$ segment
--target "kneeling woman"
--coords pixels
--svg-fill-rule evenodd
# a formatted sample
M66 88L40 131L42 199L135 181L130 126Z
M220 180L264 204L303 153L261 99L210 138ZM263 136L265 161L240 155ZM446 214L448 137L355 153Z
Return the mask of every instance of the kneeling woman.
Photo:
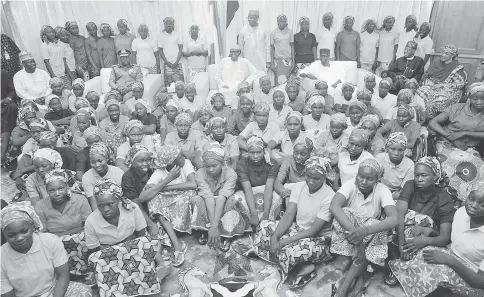
M32 208L25 203L16 203L2 209L0 214L2 232L8 242L2 246L1 278L1 294L6 297L21 296L41 296L92 297L92 290L87 286L80 283L70 282L68 256L60 238L53 234L37 232L42 228L42 224L38 216Z
M148 202L148 208L150 216L160 223L168 235L174 248L174 255L173 266L179 266L184 262L187 249L186 244L177 237L175 231L182 232L191 233L191 217L190 200L196 193L195 171L191 162L185 158L180 147L176 146L165 145L165 146L155 146L156 155L154 161L154 166L156 169L151 176L139 197L139 203Z
M333 296L348 296L358 278L365 270L369 262L383 267L388 254L388 231L397 226L397 211L390 190L379 181L383 175L383 169L376 159L367 159L360 163L356 178L350 180L344 183L335 195L331 203L330 210L334 217L331 245L331 253L345 257L343 270L346 276L340 280L338 285L333 285ZM382 207L386 218L382 219Z
M249 218L250 216L249 209L238 202L234 195L237 179L237 175L235 171L225 164L224 151L220 145L213 143L203 154L204 167L199 169L195 175L199 194L191 199L196 219L192 225L194 230L199 230L208 231L208 245L215 248L219 247L223 251L227 251L230 247L230 239L235 236L239 236L251 230ZM206 243L205 235L203 232L199 241L202 245ZM239 214L234 216L235 212Z
M292 269L299 266L298 272L290 286L297 287L305 284L317 275L313 263L317 263L330 260L331 256L328 244L332 218L329 207L335 193L326 183L326 174L331 167L329 158L314 156L306 160L306 170L305 181L296 183L292 190L285 214L280 221L271 221L267 220L261 221L254 239L254 245L258 256L269 261L278 263L282 267L284 279Z

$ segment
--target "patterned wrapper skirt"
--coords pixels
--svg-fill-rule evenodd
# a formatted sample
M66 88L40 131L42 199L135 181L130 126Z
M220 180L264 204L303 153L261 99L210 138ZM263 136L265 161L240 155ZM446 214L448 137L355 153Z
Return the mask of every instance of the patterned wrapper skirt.
M243 235L246 232L252 231L250 223L250 213L246 203L241 202L246 198L238 196L238 198L233 195L226 200L222 216L220 220L219 227L220 236L227 238ZM192 197L190 201L193 213L192 214L192 229L199 230L208 231L210 227L210 223L206 206L204 199L197 195Z
M188 68L187 83L192 81L196 75L197 74L202 72L206 72L206 67L202 67L204 68Z
M91 288L87 285L77 282L70 281L67 288L66 293L62 296L67 297L91 297L93 296ZM53 297L53 293L54 292L50 291L49 292L39 296L40 297Z
M453 296L465 296L480 297L484 296L484 291L471 288L453 269L446 265L442 265L430 264L424 261L423 256L423 250L438 250L450 254L467 267L470 266L463 261L448 249L433 247L427 247L417 253L416 257L409 261L395 260L389 262L389 266L404 290L407 297L422 297L426 296L435 290L440 286L444 287L452 291Z
M291 73L292 68L292 64L291 59L276 58L274 62L275 62L275 73L277 80L282 75L286 76L287 79Z
M62 142L64 146L70 145L72 144L73 136L72 131L70 125L63 125L61 126L65 131L65 133L63 134L59 134L59 138Z
M366 236L364 242L366 246L365 253L366 259L370 262L383 267L388 254L388 233L385 231ZM341 226L337 220L333 220L333 229L331 243L331 253L351 257L355 256L358 248L347 241L345 232L348 232L345 228ZM343 210L352 224L357 228L365 226L371 226L381 221L374 218L359 215L355 210L347 207L343 208Z
M111 246L105 249L100 250L94 253L89 256L89 264L94 271L96 280L100 293L100 297L120 297L156 294L160 293L160 285L157 279L155 267L155 257L160 247L158 240L153 240L147 237L141 237L126 242Z
M186 191L174 191L158 193L154 199L148 202L149 215L156 220L156 216L159 215L163 216L166 220L170 221L173 227L177 231L191 233L191 210L190 199L196 195L196 191L192 190Z
M88 260L88 249L85 242L85 236L84 232L78 234L66 235L60 237L60 238L69 257L68 261L70 274L79 275L85 275L89 273Z
M330 252L330 238L324 237L314 237L301 239L283 247L276 256L279 264L283 271L283 278L287 277L288 274L297 264L306 262L313 263L319 263L328 261L332 259ZM269 253L270 245L270 239L276 230L279 221L273 221L265 220L260 222L253 240L253 244L257 250L257 254L262 258L271 261L271 258ZM294 223L289 229L281 238L282 239L290 237L299 233L303 230Z
M175 69L168 67L165 63L164 66L164 76L165 86L171 86L169 85L173 82L176 82L176 80L180 80L183 81L184 79L184 77L182 65L180 62L177 67ZM174 78L177 74L178 78Z
M283 213L283 200L274 190L272 197L272 202L269 215L269 220L279 220ZM264 197L265 185L261 186L253 187L252 189L254 197L256 209L260 218L262 217L264 208ZM237 200L244 205L245 208L249 209L246 201L244 191L237 191L234 195Z
M155 65L148 67L142 67L146 69L147 69L149 74L157 74L158 70L157 71L157 66Z
M114 152L117 152L117 148L123 143L127 140L126 139L121 133L109 133L109 132L105 134L104 139L103 139L107 146L111 148Z

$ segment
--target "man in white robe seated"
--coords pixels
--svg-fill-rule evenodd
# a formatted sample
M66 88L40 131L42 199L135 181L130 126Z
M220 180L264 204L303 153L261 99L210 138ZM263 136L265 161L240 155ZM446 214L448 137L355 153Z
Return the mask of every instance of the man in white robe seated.
M329 61L330 55L330 50L326 48L322 48L320 51L320 61L316 61L307 67L300 71L299 76L302 78L306 78L314 80L320 80L325 81L328 85L328 94L334 95L336 89L339 85L345 81L346 73L345 69L340 64Z
M19 59L24 68L16 73L13 78L14 86L16 93L21 99L21 105L28 101L34 101L37 105L40 111L45 113L48 109L45 105L45 97L49 88L50 75L46 71L36 68L36 63L33 56L29 53L23 52L19 54Z
M238 99L236 95L237 89L240 84L245 81L250 85L252 85L253 80L265 74L264 72L257 70L249 60L240 57L241 51L236 45L230 49L229 57L224 58L220 61L219 68L215 77L220 92L224 94L225 98L225 104L233 109L236 109L238 105Z

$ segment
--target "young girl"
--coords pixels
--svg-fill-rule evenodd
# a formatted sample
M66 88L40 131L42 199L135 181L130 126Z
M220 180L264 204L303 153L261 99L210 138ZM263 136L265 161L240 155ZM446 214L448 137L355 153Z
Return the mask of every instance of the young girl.
M86 38L82 35L79 34L79 29L78 25L76 21L70 21L65 23L65 28L69 35L69 43L70 47L74 50L75 64L76 68L70 70L76 71L77 77L87 80L89 80L88 66L89 66L88 60L87 58L85 42Z
M357 100L364 103L366 106L366 110L364 115L372 114L378 116L378 117L382 122L383 118L379 110L375 107L371 105L371 101L372 95L371 91L367 90L368 89L364 89L357 92ZM349 110L347 110L347 117L349 114Z
M219 92L214 94L211 98L211 102L213 114L213 117L220 117L224 118L228 121L230 120L232 113L231 107L225 106L225 96L221 93L219 93ZM197 113L194 118L198 119Z
M71 119L71 127L73 134L72 146L76 146L81 149L87 146L87 144L83 136L83 132L89 127L91 126L91 113L84 108L81 108L81 109L77 111L76 116ZM72 119L76 118L76 124L72 126Z
M60 99L54 95L48 95L46 98L46 106L48 106L48 113L46 113L44 118L50 121L53 125L62 127L65 131L65 133L61 135L61 140L64 145L70 145L72 140L72 132L70 128L70 124L72 117L73 119L74 113L70 109L66 108L62 108L62 105Z
M94 22L90 22L86 24L86 28L89 34L85 41L86 50L87 58L91 66L90 77L99 76L101 67L100 56L98 50L97 44L100 37L96 34L98 34L97 26Z
M151 114L151 109L145 100L141 99L138 99L135 105L135 112L131 115L131 120L135 119L140 121L142 122L144 126L143 133L147 135L150 135L155 133L157 124L157 120L155 116Z
M165 113L160 120L160 134L161 142L164 143L166 138L166 136L168 133L176 131L175 120L181 109L179 105L179 103L177 99L170 99L166 104Z
M358 128L366 130L369 134L369 141L366 150L375 156L380 153L385 152L385 140L377 131L380 126L380 122L379 118L375 115L365 115L361 120Z
M113 36L114 36L114 32L110 25L103 22L100 26L101 32L103 36L97 41L97 47L100 58L101 66L103 68L110 68L115 65L117 65L117 56L115 44Z
M349 136L347 148L346 150L343 150L338 153L338 166L340 174L341 182L343 184L348 181L354 179L357 174L358 170L358 166L366 159L375 159L369 152L365 150L369 141L369 134L366 130L360 129L354 129Z
M414 106L413 107L411 103L413 95L413 94L410 89L401 89L398 94L397 97L397 102L395 106L391 108L388 112L387 117L389 120L396 119L398 107L405 104L410 105L415 115L416 116L412 119L417 122L417 111Z
M269 121L276 123L279 127L281 131L285 130L285 123L287 115L291 113L293 109L286 105L288 100L286 92L282 90L274 90L272 94L273 99L271 105L270 103Z
M319 93L319 95L323 96L325 99L325 107L324 112L329 115L331 115L336 112L334 111L335 103L334 97L332 95L328 94L328 84L324 81L317 81L315 84L315 88Z
M59 43L63 49L64 52L66 56L66 64L69 69L67 73L70 79L73 80L77 78L75 57L73 49L71 48L69 44L69 40L70 38L69 33L65 28L58 26L54 29L56 37L57 38L62 42Z
M253 104L254 102L252 96L249 94L245 94L239 97L238 108L230 118L228 123L227 128L228 133L237 136L245 129L248 124L254 120Z
M106 102L106 107L109 117L104 119L100 122L99 127L101 131L101 135L102 139L110 148L114 150L118 148L125 140L125 136L123 132L126 124L129 120L129 118L125 116L120 114L119 101L111 99Z
M272 87L272 85L270 77L266 75L265 75L259 78L260 91L255 92L254 97L255 103L263 102L268 104L270 105L271 104L273 100L271 91Z
M77 78L73 80L72 85L72 92L76 99L82 97L83 97L85 86L84 80L80 78Z
M153 153L154 147L157 143L158 139L156 136L150 135L146 135L143 133L144 127L145 127L141 121L137 120L131 120L126 123L124 127L123 134L127 137L126 141L117 148L116 153L116 166L120 168L125 172L129 169L126 165L126 161L129 150L134 144L139 143L148 148Z
M198 116L198 120L195 121L191 126L191 128L200 132L201 139L207 139L207 137L210 133L210 131L208 128L208 124L210 120L213 116L212 106L208 104L205 104L196 111L196 113Z
M194 83L187 83L185 87L185 97L180 99L180 105L184 112L188 112L189 113L193 116L196 111L198 108L198 104L194 101L197 94L196 91L196 87Z
M351 103L352 103L358 100L357 99L355 91L355 86L351 83L343 83L342 87L341 88L341 93L340 91L336 91L336 93L334 97L334 111L336 112L340 112L345 113Z
M341 113L336 113L331 116L329 130L323 131L316 137L314 145L316 148L325 147L331 154L330 158L332 162L333 166L337 163L338 156L338 152L343 148L347 146L349 134L346 132L347 126L347 120L345 115Z
M303 116L303 123L306 131L314 130L318 130L322 131L324 130L328 130L330 122L331 117L327 114L323 113L324 109L325 97L317 95L310 98L307 103L306 108L310 113L310 114Z
M295 79L291 79L293 80L288 81L285 87L285 90L287 94L289 99L288 106L292 108L295 111L297 111L303 114L305 105L305 92L302 93L304 94L300 94L300 84L297 83Z
M127 100L126 100L125 104L129 109L131 112L135 112L135 105L138 99L142 99L144 92L144 84L141 82L133 82L133 84L131 86L133 97Z
M359 125L361 120L364 115L366 111L366 106L363 102L359 101L356 101L351 104L348 109L348 116L347 120L348 128L347 127L348 133L349 133Z
M45 64L46 68L49 73L51 77L57 77L62 79L64 83L64 86L69 88L71 79L66 75L66 70L67 66L66 59L65 48L58 43L58 39L56 38L54 29L50 26L43 26L41 30L41 39L42 43L40 49L42 58ZM67 73L69 73L70 69L67 69Z
M72 91L67 88L64 87L64 83L63 80L57 77L54 77L49 80L50 86L50 90L48 91L48 95L53 95L57 97L58 97L61 102L62 109L69 109L73 112L75 112L74 107L74 103L76 98L75 95L73 95ZM48 108L48 104L46 103L47 108Z
M379 45L379 36L376 31L376 23L373 19L369 19L362 24L362 30L360 35L361 45L360 47L361 69L371 72L375 71L377 64L377 48Z
M138 65L148 70L150 74L155 74L160 73L160 67L158 49L155 39L150 36L148 26L145 24L141 24L138 28L138 32L140 37L134 39L131 45L132 49L132 55L134 58L134 64Z
M403 132L407 138L408 142L406 153L407 157L412 155L412 150L414 146L416 141L419 137L421 133L421 126L417 122L413 120L415 116L415 111L411 106L407 104L403 104L398 107L396 119L393 119L381 127L377 132L385 137L392 133L397 132Z
M336 39L336 44L335 55L337 61L356 61L359 69L360 65L360 34L352 29L355 21L354 17L350 16L346 16L343 21L343 30L337 34Z

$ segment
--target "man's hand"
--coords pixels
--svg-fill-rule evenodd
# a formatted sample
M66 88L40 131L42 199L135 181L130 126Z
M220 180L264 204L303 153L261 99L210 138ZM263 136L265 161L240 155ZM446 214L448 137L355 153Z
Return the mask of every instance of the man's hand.
M346 238L351 244L356 245L363 243L364 238L368 235L366 227L361 227L349 232L348 231Z
M404 244L403 242L402 248L404 252L412 253L416 253L417 252L423 248L427 246L428 246L427 239L423 237L419 236L411 239L406 240Z
M446 265L451 266L452 262L455 260L454 257L448 254L441 251L435 250L427 250L423 251L423 257L426 262L430 264L442 264Z
M466 136L466 132L465 131L461 131L459 132L455 132L449 133L447 139L451 141L454 141L458 139L462 138Z

